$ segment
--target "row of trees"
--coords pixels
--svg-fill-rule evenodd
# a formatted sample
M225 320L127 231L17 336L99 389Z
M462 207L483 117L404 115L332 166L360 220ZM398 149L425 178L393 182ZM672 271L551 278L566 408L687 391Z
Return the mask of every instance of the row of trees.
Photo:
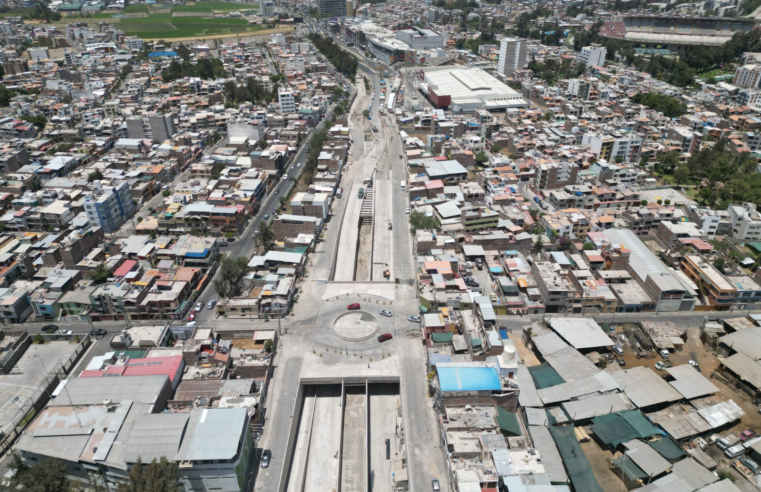
M308 37L314 46L329 60L336 70L343 74L351 80L355 77L358 65L357 58L352 54L342 49L341 47L334 43L332 38L321 36L315 33L310 33Z
M58 459L48 459L33 466L29 466L15 454L10 467L15 473L8 484L0 485L0 492L9 492L19 490L34 492L79 492L85 490L100 492L106 492L108 488L99 483L93 482L87 485L77 482L68 481L66 465ZM151 463L143 464L140 457L130 470L128 474L129 479L117 486L117 492L179 492L183 490L177 475L177 465L163 457L159 460L153 459Z
M533 60L528 63L527 68L533 71L535 75L543 80L549 85L553 85L557 80L562 79L578 77L584 72L584 66L575 65L570 59L565 59L560 62L551 58L549 58L543 63Z
M273 81L272 90L268 91L259 81L253 78L248 78L245 83L240 85L233 81L227 81L224 85L224 93L226 97L226 104L234 106L246 102L250 102L257 105L266 104L277 99L277 93L279 84ZM279 76L273 76L272 79L279 79Z
M193 65L188 61L180 62L176 60L172 61L167 69L163 70L161 74L162 78L166 83L184 77L199 77L203 79L214 79L226 77L226 73L222 61L217 58L205 58Z

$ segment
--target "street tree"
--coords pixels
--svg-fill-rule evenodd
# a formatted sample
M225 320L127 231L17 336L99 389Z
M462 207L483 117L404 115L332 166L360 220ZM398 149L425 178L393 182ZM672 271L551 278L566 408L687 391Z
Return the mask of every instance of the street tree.
M242 257L232 258L226 255L222 260L218 272L219 278L214 281L215 288L220 297L225 298L232 294L236 286L247 269L248 261L247 257Z
M155 458L148 464L143 465L140 456L131 468L129 472L129 481L120 483L117 488L117 492L181 492L183 489L177 477L177 464L162 456L158 462Z

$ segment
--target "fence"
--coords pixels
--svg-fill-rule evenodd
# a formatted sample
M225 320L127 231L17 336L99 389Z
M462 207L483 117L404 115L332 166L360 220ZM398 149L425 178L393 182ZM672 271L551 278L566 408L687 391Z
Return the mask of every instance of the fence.
M30 397L13 402L20 408L10 419L11 424L5 427L0 437L0 457L4 457L26 426L31 422L34 417L48 402L51 394L56 388L60 382L74 367L91 343L91 338L86 334L67 361L58 361ZM62 336L56 335L42 335L44 340L59 340Z

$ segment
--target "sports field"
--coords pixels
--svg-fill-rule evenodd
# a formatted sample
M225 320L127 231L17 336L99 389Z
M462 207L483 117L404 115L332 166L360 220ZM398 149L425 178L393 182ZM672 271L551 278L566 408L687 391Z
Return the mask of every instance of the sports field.
M167 39L243 33L251 33L264 29L263 26L249 24L247 20L243 18L186 16L174 16L174 12L220 13L241 10L252 10L253 4L244 4L224 2L199 2L194 5L168 6L158 5L151 5L150 11L162 10L162 13L150 13L144 4L128 6L124 13L146 13L145 17L126 17L121 13L100 13L95 16L98 18L113 19L115 25L127 34L150 39ZM171 13L165 11L169 8L173 9Z

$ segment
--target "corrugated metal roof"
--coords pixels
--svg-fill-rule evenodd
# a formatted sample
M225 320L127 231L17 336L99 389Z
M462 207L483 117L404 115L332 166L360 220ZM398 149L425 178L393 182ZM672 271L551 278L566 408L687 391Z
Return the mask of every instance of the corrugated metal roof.
M543 464L553 483L568 483L568 477L564 467L563 462L557 447L547 427L541 426L529 426L529 432L536 448L540 452Z
M437 366L439 381L441 390L446 392L475 391L497 391L501 389L501 385L498 374L496 369L492 367L447 367Z
M664 369L676 380L668 382L687 399L691 399L707 395L718 392L720 390L692 366L687 364Z
M155 458L157 460L164 456L169 460L173 460L179 448L190 414L186 413L142 414L136 417L129 437L126 444L124 460L128 463L135 463L140 456L142 463L148 463Z
M246 432L247 408L218 408L216 409L197 409L191 410L190 417L185 436L175 461L225 460L232 459L237 454L238 446L244 432Z

